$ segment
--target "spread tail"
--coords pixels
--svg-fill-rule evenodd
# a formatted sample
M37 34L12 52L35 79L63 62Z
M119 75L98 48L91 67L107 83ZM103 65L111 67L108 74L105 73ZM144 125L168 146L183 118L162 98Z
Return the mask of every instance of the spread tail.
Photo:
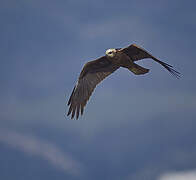
M130 67L127 67L130 71L137 75L141 75L149 72L149 69L144 68L134 63L133 64L132 63Z

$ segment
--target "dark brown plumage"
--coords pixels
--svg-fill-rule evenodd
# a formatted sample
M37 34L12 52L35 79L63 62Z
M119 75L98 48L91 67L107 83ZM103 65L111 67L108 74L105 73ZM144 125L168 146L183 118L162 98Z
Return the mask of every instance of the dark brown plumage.
M143 49L134 44L133 44L125 48L117 49L108 49L105 56L98 58L97 60L91 61L85 64L81 72L77 82L73 90L68 102L69 110L67 115L71 115L72 120L76 114L76 120L79 116L83 114L84 108L91 95L97 84L98 84L105 78L121 67L127 68L128 69L135 74L138 75L144 74L149 72L149 69L144 68L134 63L136 61L147 58L150 58L157 62L167 69L171 74L178 78L179 78L180 73L173 69L172 70L172 66L159 60Z

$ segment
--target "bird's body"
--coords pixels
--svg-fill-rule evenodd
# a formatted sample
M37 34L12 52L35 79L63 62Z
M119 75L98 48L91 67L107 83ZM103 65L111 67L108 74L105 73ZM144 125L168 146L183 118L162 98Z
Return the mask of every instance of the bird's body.
M114 64L119 65L117 66L122 66L129 65L129 64L132 60L124 53L119 50L115 50L115 52L113 49L109 49L109 53L110 52L112 53L111 56L108 52L108 51L106 51L106 55L109 60Z
M104 79L112 73L121 67L126 68L132 72L137 75L145 74L149 72L149 69L144 68L136 64L135 65L135 61L142 60L140 59L150 58L157 62L167 69L171 74L178 78L180 73L171 68L173 67L172 66L159 60L153 56L143 49L134 44L131 45L125 48L115 49L109 49L106 51L106 55L99 58L97 60L91 61L85 64L81 72L77 82L73 90L69 100L68 105L70 105L69 110L67 115L73 114L71 116L72 119L76 115L77 120L78 118L80 113L83 114L83 112L84 108L92 93L97 84L98 84Z

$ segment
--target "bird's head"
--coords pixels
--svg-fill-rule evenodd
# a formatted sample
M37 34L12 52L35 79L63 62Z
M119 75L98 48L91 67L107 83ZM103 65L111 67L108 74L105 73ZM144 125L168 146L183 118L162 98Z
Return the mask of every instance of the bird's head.
M116 54L117 50L115 49L110 49L106 50L106 55L109 57L113 58Z

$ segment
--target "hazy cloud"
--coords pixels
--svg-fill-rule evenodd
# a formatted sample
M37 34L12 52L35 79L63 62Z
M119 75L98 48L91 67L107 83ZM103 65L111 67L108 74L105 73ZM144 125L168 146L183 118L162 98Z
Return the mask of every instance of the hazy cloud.
M196 178L196 170L192 171L190 171L178 172L168 173L161 175L162 176L158 179L160 180L195 180Z
M25 153L38 156L46 160L52 165L56 167L58 169L65 171L65 173L68 173L73 175L77 175L81 173L82 165L78 162L73 159L70 155L64 152L58 147L54 144L43 140L41 140L35 137L26 135L27 134L22 134L17 132L11 131L6 131L2 129L1 128L0 137L0 143L3 143L13 148L21 151Z

